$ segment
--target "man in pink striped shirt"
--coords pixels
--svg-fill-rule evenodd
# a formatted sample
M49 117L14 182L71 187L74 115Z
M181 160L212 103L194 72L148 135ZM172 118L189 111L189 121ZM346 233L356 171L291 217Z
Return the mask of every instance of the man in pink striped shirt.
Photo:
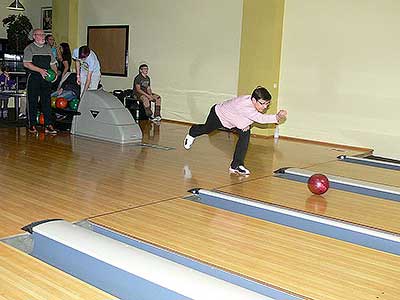
M250 126L255 122L262 124L275 123L279 123L286 119L287 114L287 110L280 110L276 115L269 115L262 113L269 107L272 97L266 88L258 86L251 95L239 96L215 105L211 109L205 124L198 124L191 127L184 141L184 148L188 150L190 149L196 137L209 133L219 128L223 127L236 130L239 136L229 171L241 175L249 175L250 171L244 166L244 160L248 148L250 137Z

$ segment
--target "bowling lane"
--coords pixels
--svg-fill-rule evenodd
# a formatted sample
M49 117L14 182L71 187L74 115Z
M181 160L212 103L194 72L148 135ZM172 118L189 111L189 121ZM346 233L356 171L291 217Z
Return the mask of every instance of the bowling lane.
M32 299L73 300L85 300L89 299L94 300L110 300L116 298L77 279L38 260L5 244L0 242L0 299L25 300Z
M52 136L46 135L42 132L37 136L26 134L25 129L3 128L0 132L0 180L1 200L0 213L2 217L0 229L0 238L19 233L22 226L37 220L52 218L62 218L70 221L74 221L177 197L185 194L188 189L200 186L208 189L240 182L242 178L235 176L229 176L227 169L231 160L237 136L219 131L209 137L202 137L189 152L182 147L182 139L187 133L188 125L164 122L159 125L144 120L141 124L145 144L173 147L175 150L165 150L149 147L141 147L101 142L67 134ZM366 149L353 149L311 144L303 141L281 140L276 144L273 139L255 138L250 145L246 160L253 175L244 181L271 174L275 169L286 166L302 167L333 160L340 154L357 155L368 152ZM204 161L204 157L211 158Z
M382 252L268 222L182 199L174 199L163 202L91 219L91 221L122 233L229 271L290 292L317 300L376 299L397 300L400 293L400 280L398 273L400 266L400 257Z
M400 172L395 170L380 168L372 166L348 163L341 161L333 161L331 162L323 163L307 168L306 169L320 173L326 173L339 176L372 182L391 186L400 187Z
M400 206L398 202L330 188L328 192L322 195L314 195L306 188L308 184L276 177L267 177L218 189L218 191L224 192L269 203L275 204L316 214L376 228L393 232L400 233L400 224L397 220L400 213Z

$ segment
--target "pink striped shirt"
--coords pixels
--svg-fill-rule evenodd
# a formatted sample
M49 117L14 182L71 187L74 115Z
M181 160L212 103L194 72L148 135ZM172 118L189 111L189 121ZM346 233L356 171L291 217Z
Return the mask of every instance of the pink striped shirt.
M258 112L256 108L255 108L251 99L251 95L244 95L228 100L216 105L215 109L216 113L220 120L223 126L230 129L236 127L243 130L255 122L262 124L273 123L277 123L276 115L265 114Z

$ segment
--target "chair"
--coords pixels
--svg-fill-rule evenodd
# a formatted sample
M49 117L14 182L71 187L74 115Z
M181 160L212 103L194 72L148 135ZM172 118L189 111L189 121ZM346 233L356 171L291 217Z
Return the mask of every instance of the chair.
M113 91L113 95L119 99L128 110L129 110L136 121L141 120L148 120L148 118L145 112L143 104L137 97L136 93L131 89L122 90L118 89Z
M138 98L136 94L132 89L127 89L123 91L125 96L124 100L124 104L131 112L135 120L148 120L148 118L145 112L143 104Z

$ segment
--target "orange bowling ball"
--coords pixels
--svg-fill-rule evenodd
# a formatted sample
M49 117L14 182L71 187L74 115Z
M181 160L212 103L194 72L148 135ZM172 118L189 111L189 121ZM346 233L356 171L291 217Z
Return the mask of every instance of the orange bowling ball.
M40 125L44 125L45 122L44 115L42 112L39 117L39 123Z
M64 98L60 97L62 98L57 98L56 103L56 107L60 109L65 109L68 105L68 101Z

